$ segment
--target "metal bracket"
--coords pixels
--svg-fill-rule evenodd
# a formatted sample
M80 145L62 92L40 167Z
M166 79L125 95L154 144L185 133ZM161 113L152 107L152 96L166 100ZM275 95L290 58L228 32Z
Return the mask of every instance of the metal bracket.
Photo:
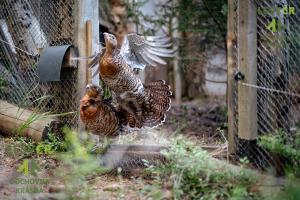
M237 81L239 81L244 80L245 76L246 75L242 74L239 70L237 70L234 75L234 79Z

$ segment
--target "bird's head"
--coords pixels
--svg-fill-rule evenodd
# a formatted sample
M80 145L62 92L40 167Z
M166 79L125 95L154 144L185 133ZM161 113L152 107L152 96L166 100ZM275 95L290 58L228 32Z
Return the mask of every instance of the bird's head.
M91 98L96 98L100 100L102 99L103 93L103 89L100 87L92 84L88 84L86 87L86 95L90 97Z
M116 48L117 48L117 40L115 36L111 34L107 33L104 33L105 44L107 49L112 49L112 50Z
M86 93L80 102L80 113L81 117L89 118L94 117L99 109L99 102L103 101L102 100L103 92L102 88L92 84L88 84L86 87Z

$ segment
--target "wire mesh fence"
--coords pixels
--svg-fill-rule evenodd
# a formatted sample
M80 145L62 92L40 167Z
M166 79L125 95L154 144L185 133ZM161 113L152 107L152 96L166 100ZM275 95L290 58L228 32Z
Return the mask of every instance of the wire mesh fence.
M0 6L0 95L0 99L13 103L26 108L34 109L40 112L63 113L77 110L77 97L76 93L77 79L77 70L74 68L63 68L61 74L61 80L57 82L40 83L36 71L41 49L48 46L73 44L74 40L75 6L75 0L63 0L51 1L41 0L37 1L33 0L18 0L14 1L8 0L2 0ZM62 118L67 125L74 126L77 124L77 114L72 114Z
M299 75L300 65L299 67L300 55L299 49L300 31L300 2L295 0L286 0L282 1L278 0L258 0L253 2L256 8L257 17L256 21L257 25L257 41L250 42L257 42L257 84L250 84L234 81L234 131L237 155L240 157L248 157L258 167L264 168L275 167L277 172L284 171L285 164L288 162L284 156L280 156L261 144L261 137L266 136L273 138L278 139L285 145L292 147L297 147L297 141L300 118L300 109L299 105L300 101L299 88L300 79ZM244 87L256 88L257 94L256 102L257 108L257 120L250 123L257 123L257 127L258 136L256 140L244 140L239 138L238 122L240 117L238 110L238 86L240 84ZM238 61L240 55L238 55L239 44L235 43L233 48L234 54L233 58L234 62L233 67L237 72L239 70ZM234 0L234 23L237 24L239 15L238 8L240 1ZM240 36L239 27L237 25L234 30L236 42ZM274 145L270 143L269 146Z
M258 136L256 140L239 139L239 120L241 115L238 111L239 81L234 81L233 90L233 122L234 140L238 157L248 157L257 166L263 168L274 166L280 171L286 161L269 150L259 144L260 137L266 135L284 138L284 142L292 146L295 145L300 118L300 73L300 68L298 64L300 60L299 50L300 32L300 3L296 0L254 0L257 14L257 41L252 41L257 43L257 85L246 84L242 86L256 88L257 94L256 104L257 108L257 121L252 122L258 125ZM57 82L40 83L36 71L41 49L48 46L73 44L75 35L75 0L40 1L28 0L3 0L0 5L0 99L31 109L36 109L40 112L64 113L77 110L78 106L77 83L77 68L62 68L61 80ZM232 0L234 9L233 19L234 23L233 30L235 37L233 41L232 67L238 72L239 46L238 39L240 35L238 20L239 16L238 9L240 0ZM76 126L78 117L76 113L62 118L64 124ZM227 77L231 80L235 77Z

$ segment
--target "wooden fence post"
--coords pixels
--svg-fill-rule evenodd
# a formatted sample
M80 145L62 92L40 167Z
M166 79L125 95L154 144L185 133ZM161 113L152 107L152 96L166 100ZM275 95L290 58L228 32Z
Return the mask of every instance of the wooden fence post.
M75 44L78 49L79 55L82 57L87 56L88 52L99 52L99 0L77 0L76 3L76 14L73 16L76 16L75 23ZM85 91L85 87L88 82L88 73L87 62L81 60L78 65L77 86L77 90L79 99L84 95ZM83 124L79 118L79 129L83 129ZM86 34L90 34L90 30L92 33L92 39L88 38ZM91 47L87 44L93 45ZM87 31L87 27L90 29ZM88 50L88 48L92 48ZM92 26L92 31L91 29ZM98 82L93 82L96 83Z
M245 79L240 81L240 83L246 83L256 85L257 83L257 18L256 5L254 1L239 0L238 11L238 64L240 72L245 75ZM238 113L239 117L238 122L238 135L240 139L251 140L257 139L257 131L258 127L257 122L257 89L253 87L245 86L239 83L238 88Z
M234 49L233 44L235 39L234 27L235 21L235 16L234 1L236 0L228 0L228 6L227 27L227 97L228 119L228 149L230 154L234 154L236 151L235 137L236 137L235 132L234 103L235 94L234 83L234 66Z
M87 20L89 21L86 21L86 44L87 42L86 47L86 56L91 56L92 54L92 40L93 34L92 32L93 28L92 24L93 25L91 20ZM92 75L91 70L88 70L87 75L87 82L90 83L92 82ZM91 61L87 60L87 64L89 64L89 62Z
M175 56L173 60L173 64L174 82L175 99L175 103L178 105L180 105L182 101L182 77L180 68L179 63L178 41L180 37L180 34L178 30L171 31L173 28L178 26L178 19L175 17L174 17L171 23L170 32L172 38L176 40L176 42L173 47L174 50L177 49Z

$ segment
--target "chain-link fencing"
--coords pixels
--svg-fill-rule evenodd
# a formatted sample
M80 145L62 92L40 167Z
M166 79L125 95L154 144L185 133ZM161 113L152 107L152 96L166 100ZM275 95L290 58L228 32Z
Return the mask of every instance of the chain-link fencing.
M292 151L300 147L298 143L299 134L300 110L300 77L299 73L300 69L299 63L300 59L299 47L300 37L300 2L295 0L258 0L252 2L255 6L257 17L257 41L249 41L257 43L257 84L246 83L236 80L234 82L233 92L234 106L234 125L233 129L235 137L236 152L239 158L246 157L254 163L258 167L266 169L273 166L278 173L282 173L290 162L300 162L287 159L291 155L286 155L289 147ZM258 135L256 140L245 140L239 138L238 122L241 117L238 112L238 101L239 83L243 87L248 87L255 88L256 92L257 120L250 123L257 123L257 129ZM240 27L238 27L239 9L240 0L234 0L234 13L232 19L235 25L233 30L235 37L233 47L233 68L237 73L239 70L238 62L239 56L239 48L238 39L241 35ZM231 79L237 79L242 78L237 75Z
M76 111L78 102L76 93L77 79L77 68L62 68L61 76L61 80L57 82L40 83L39 79L36 73L37 65L42 48L49 46L54 46L65 45L74 43L75 27L74 29L75 19L75 0L63 0L51 1L41 0L37 1L33 0L2 0L0 6L0 99L17 105L26 108L35 110L38 112L49 112L57 114ZM77 123L77 114L70 114L61 118L63 122L70 126L75 126Z

